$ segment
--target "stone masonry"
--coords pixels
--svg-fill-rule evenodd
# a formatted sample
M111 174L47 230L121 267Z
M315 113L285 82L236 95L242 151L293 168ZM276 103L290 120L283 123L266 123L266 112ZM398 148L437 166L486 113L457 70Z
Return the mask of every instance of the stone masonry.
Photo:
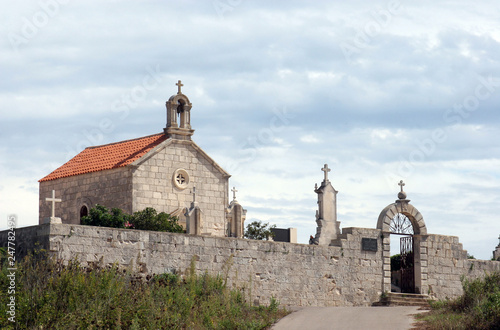
M50 196L52 190L56 190L56 196L61 198L62 202L58 203L56 207L56 215L62 218L63 223L80 224L80 208L85 205L90 209L97 203L112 208L116 207L122 209L128 213L132 213L132 169L124 167L110 170L83 174L44 182L40 182L39 193L39 223L43 224L43 219L49 217L51 213L50 204L45 201L46 197Z
M226 216L225 211L228 204L228 175L220 170L216 163L201 155L201 149L191 141L171 140L170 144L161 145L155 154L150 157L146 157L139 162L133 174L132 182L133 210L137 211L152 206L159 211L170 213L176 209L188 207L193 200L192 189L178 189L172 182L172 174L179 168L185 169L190 175L189 187L196 187L196 200L203 213L201 224L201 234L208 234L218 236L224 236L227 229L227 224L224 220Z
M96 264L104 266L116 263L122 268L144 274L178 273L183 274L194 259L196 271L225 276L232 286L244 288L248 299L256 304L268 304L271 297L278 299L283 305L304 306L367 306L377 301L385 290L384 273L386 268L383 245L387 242L380 229L354 228L344 228L333 246L308 245L266 241L258 241L234 238L194 236L192 235L96 227L66 224L46 224L16 229L16 239L18 258L35 247L35 241L56 258L67 262L77 257L83 265ZM500 261L466 260L466 253L456 237L436 235L425 235L421 244L429 257L427 261L426 285L422 286L423 292L439 299L456 297L462 293L460 277L475 278L494 271L500 271ZM376 251L363 250L361 241L365 238L376 240ZM7 243L7 231L1 231L0 242Z

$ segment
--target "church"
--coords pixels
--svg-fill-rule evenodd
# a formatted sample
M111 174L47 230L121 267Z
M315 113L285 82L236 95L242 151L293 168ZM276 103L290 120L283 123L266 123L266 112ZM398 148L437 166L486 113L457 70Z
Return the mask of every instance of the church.
M192 104L181 89L183 85L179 79L177 94L171 96L166 103L167 122L163 132L139 138L87 148L48 175L39 180L39 223L58 222L69 224L80 224L81 218L88 215L89 210L97 204L112 208L119 208L130 214L151 206L159 212L165 212L178 217L180 223L189 234L225 237L242 237L246 212L236 200L235 191L233 187L233 200L229 201L229 181L230 175L192 140L194 130L191 125L191 114ZM50 217L51 209L45 198L53 193L52 198L59 197L60 202L57 207L58 218Z

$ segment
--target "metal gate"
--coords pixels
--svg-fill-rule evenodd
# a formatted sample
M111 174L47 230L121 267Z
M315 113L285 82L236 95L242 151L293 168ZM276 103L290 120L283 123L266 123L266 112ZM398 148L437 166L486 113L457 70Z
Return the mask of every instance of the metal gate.
M401 266L401 293L415 293L414 263L413 236L405 236L400 238L400 244Z

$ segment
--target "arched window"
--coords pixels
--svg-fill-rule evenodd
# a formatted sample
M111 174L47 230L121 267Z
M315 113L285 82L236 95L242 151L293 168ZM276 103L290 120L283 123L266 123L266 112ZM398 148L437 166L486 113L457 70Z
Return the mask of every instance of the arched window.
M88 207L85 205L83 205L80 210L80 220L83 218L81 217L88 216Z

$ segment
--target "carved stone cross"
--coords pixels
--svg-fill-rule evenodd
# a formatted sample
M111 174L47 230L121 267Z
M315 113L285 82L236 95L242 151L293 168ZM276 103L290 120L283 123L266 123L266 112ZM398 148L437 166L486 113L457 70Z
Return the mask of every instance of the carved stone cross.
M399 180L401 181L397 184L400 185L401 189L401 192L403 192L403 186L405 186L405 182L404 184L403 180Z
M51 202L52 202L52 204L51 217L54 218L55 216L55 203L57 202L61 202L63 201L59 198L55 198L55 190L52 190L52 197L50 198L46 198L46 201Z
M181 94L181 87L184 86L181 82L181 80L178 80L178 83L174 84L178 86L178 94Z
M239 191L235 189L235 188L234 186L232 190L231 190L233 193L233 201L236 201L236 192L237 192Z
M328 172L332 171L331 170L330 167L329 169L327 164L324 164L324 167L321 169L324 173L324 181L328 181Z

